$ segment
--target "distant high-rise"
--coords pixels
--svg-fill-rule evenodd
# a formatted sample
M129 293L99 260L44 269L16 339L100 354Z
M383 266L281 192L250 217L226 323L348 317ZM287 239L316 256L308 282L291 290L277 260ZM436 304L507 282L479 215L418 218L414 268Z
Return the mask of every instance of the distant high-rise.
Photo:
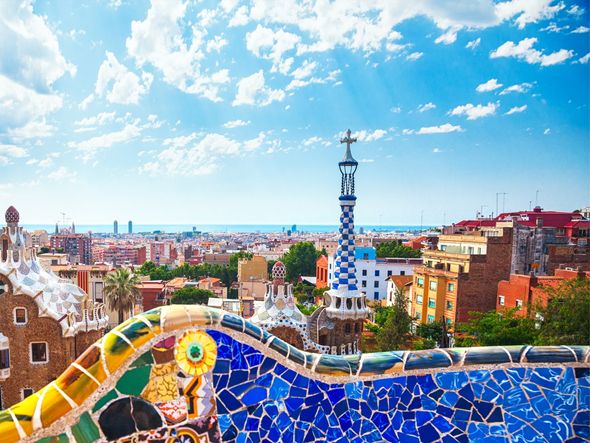
M117 220L114 220L113 227L113 231L116 236L118 233L118 224Z
M128 223L128 234L132 234L133 232L133 224L131 220L129 220Z

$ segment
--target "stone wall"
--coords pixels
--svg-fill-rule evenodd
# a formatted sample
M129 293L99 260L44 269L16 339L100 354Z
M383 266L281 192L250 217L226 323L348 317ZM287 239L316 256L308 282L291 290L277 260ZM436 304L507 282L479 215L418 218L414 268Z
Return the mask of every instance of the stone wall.
M201 441L378 442L387 441L432 442L504 441L537 442L587 441L590 431L590 346L464 348L392 352L347 356L312 354L297 349L239 317L202 306L177 306L162 307L139 315L122 324L89 349L51 385L7 411L0 411L0 434L2 441L85 442L110 440L196 443Z

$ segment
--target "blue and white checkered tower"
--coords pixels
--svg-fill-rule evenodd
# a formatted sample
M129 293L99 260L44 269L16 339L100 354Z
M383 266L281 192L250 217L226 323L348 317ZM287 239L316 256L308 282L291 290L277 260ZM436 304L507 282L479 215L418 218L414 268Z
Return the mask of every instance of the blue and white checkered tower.
M358 319L366 317L367 313L365 295L358 290L356 274L355 257L354 208L356 202L355 189L355 180L354 176L359 163L353 158L350 145L358 140L351 137L350 128L346 133L346 137L339 141L346 144L346 149L344 157L339 163L339 168L342 176L341 183L341 193L339 200L341 210L338 245L335 262L334 277L330 290L326 294L327 314L331 317L346 319Z

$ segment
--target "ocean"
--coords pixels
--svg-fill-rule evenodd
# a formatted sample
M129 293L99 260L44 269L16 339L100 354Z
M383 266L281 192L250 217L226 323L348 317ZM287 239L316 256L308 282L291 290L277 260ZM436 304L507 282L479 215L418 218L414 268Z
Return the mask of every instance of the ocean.
M193 225L185 224L133 224L133 233L151 233L155 231L159 231L167 233L175 233L192 231L194 226L197 231L213 233L267 233L282 232L291 229L292 225L239 224L205 224L201 225L197 224ZM411 232L420 230L420 226L410 225L358 225L354 228L358 234L360 228L363 228L365 232L369 231L388 232ZM320 233L328 233L335 232L339 229L337 225L297 225L297 232ZM86 225L83 224L75 226L76 232L81 233L90 232L100 234L113 233L113 225ZM26 224L22 226L28 231L43 229L52 234L55 230L55 225L39 224ZM127 233L127 223L121 223L119 226L119 234ZM429 226L422 226L424 230L429 229Z

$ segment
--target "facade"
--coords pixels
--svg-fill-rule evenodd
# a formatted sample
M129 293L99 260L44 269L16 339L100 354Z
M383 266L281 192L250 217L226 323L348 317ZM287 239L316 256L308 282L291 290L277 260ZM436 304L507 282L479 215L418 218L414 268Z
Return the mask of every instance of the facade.
M375 247L357 247L355 250L356 268L359 284L359 290L366 295L367 300L376 301L385 301L387 298L387 279L393 275L412 275L414 266L422 264L422 259L418 258L377 258ZM328 283L330 284L334 281L335 275L336 257L328 257Z
M168 304L168 300L166 286L166 282L162 280L150 280L146 281L142 281L139 286L141 297L143 310L148 311L154 308Z
M250 259L243 259L239 260L238 265L238 282L248 282L252 280L268 280L268 268L266 260L263 256L255 255Z
M316 288L320 289L328 287L329 282L328 281L328 257L324 255L320 255L320 257L316 261Z
M201 289L207 290L213 292L214 296L219 298L226 299L227 297L227 288L224 286L219 278L210 277L206 277L198 281L196 286Z
M466 232L461 234L441 235L439 239L439 250L425 250L422 258L423 264L414 268L413 285L412 316L422 323L437 321L444 317L449 325L468 320L470 310L485 312L496 308L496 295L498 282L509 277L510 271L510 262L512 251L512 228L486 228L479 231Z
M31 240L31 247L37 248L45 247L49 247L50 243L49 236L46 230L34 230L28 233Z
M94 303L85 292L76 286L43 269L37 260L33 249L26 248L23 228L18 225L19 215L13 206L6 211L7 225L0 234L1 259L0 264L0 395L3 407L7 407L36 392L54 379L89 346L102 336L109 320L101 303Z
M52 235L50 239L50 246L54 253L61 249L68 255L68 261L72 263L91 264L92 259L91 250L91 239L90 235L82 234L71 232L60 232L62 233Z
M115 266L128 265L142 265L146 260L146 245L120 244L112 244L110 245L98 245L93 248L92 255L94 263L101 262L109 263Z
M64 253L44 253L37 255L37 259L40 265L47 271L53 266L58 265L68 265L69 263L68 259L68 255Z
M516 315L521 316L534 316L536 305L546 306L547 300L547 294L545 290L546 287L554 287L560 284L564 280L568 280L578 278L590 278L590 271L584 271L565 268L555 270L555 275L551 276L536 276L533 274L526 275L518 274L511 274L508 280L501 280L498 285L496 310L499 312L510 309L516 309Z
M407 300L408 312L412 316L413 282L413 275L393 275L387 278L387 297L385 303L388 306L393 306L395 303L396 292L400 290Z

